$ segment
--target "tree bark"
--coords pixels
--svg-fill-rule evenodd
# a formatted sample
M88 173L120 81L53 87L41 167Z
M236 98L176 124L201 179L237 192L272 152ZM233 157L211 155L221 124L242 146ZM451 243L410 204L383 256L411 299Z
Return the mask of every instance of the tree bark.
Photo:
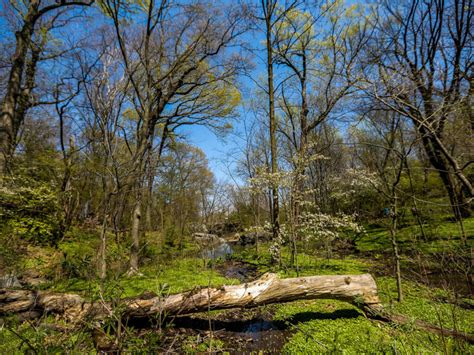
M394 192L393 202L392 207L393 208L392 213L390 231L391 241L393 253L395 264L395 275L397 286L397 298L398 302L403 302L403 293L402 288L401 273L400 260L401 260L398 246L397 237L397 225L398 219L397 212L398 214L397 205L397 199L396 192Z
M138 273L139 265L140 237L142 212L144 179L146 174L147 162L144 157L148 154L151 154L152 144L149 138L153 136L154 126L152 123L152 119L147 112L145 115L144 123L139 133L136 151L133 158L134 164L129 182L129 186L133 186L134 205L132 213L131 228L130 266L128 273L128 275L132 275Z
M17 127L19 127L19 122L15 122L16 117L15 112L19 98L21 94L21 88L22 78L25 67L26 59L34 29L34 19L38 11L39 1L33 1L30 5L28 11L25 17L23 26L21 30L15 33L16 39L16 44L15 53L12 59L12 66L10 72L6 93L3 102L0 118L0 143L1 147L0 162L0 174L3 175L9 170L9 165L14 148L17 134Z
M139 260L140 238L140 230L142 199L141 186L138 188L136 193L135 204L132 214L132 223L131 236L132 242L130 250L130 265L129 274L134 274L138 272L139 266Z
M269 107L269 128L271 160L271 172L274 179L278 171L277 143L276 138L276 134L277 124L275 114L275 101L273 65L273 49L272 36L273 26L272 17L276 7L276 3L270 0L262 1L262 4L265 16L266 32L267 70L268 97ZM279 191L278 182L273 179L273 183L271 188L272 194L272 212L271 216L273 240L277 249L276 254L279 256L272 255L273 263L278 264L280 263L280 247L278 243L278 239L280 231L279 220Z
M124 317L132 318L152 317L161 314L165 316L207 311L209 309L224 309L240 307L249 308L274 303L290 302L296 300L325 298L345 300L363 306L375 308L380 307L376 284L372 276L368 274L358 275L346 275L314 276L285 279L280 279L276 274L268 273L255 281L239 285L225 286L218 288L204 288L165 297L141 297L123 300ZM0 293L0 314L32 312L39 314L50 313L63 314L67 320L78 322L86 318L101 319L109 315L110 311L110 304L103 302L94 303L84 300L81 296L74 294L64 294L41 291L2 289Z
M462 188L457 192L452 172L448 163L441 152L433 142L434 140L433 134L431 134L422 126L414 120L414 124L419 124L418 131L422 138L422 143L430 163L436 169L447 192L453 210L453 214L456 220L469 217L471 214L471 204L466 197ZM467 190L467 195L469 199L473 197Z

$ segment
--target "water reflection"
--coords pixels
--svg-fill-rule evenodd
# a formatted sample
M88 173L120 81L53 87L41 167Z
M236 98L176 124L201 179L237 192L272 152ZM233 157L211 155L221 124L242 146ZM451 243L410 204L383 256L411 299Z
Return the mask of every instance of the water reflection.
M201 252L201 257L209 259L214 260L221 258L225 259L226 258L233 253L233 250L231 246L226 242L221 242L223 243L216 244L212 246L209 246L209 248Z

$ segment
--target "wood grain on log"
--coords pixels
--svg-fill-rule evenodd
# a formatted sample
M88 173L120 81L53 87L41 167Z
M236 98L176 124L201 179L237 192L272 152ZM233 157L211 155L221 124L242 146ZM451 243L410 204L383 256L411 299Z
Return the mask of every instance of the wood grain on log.
M163 299L155 298L144 300L136 299L129 303L127 308L130 315L140 315L136 312L144 312L148 315L162 312L166 314L179 314L205 311L209 309L223 309L239 307L249 308L272 303L279 303L307 299L328 298L345 300L351 302L359 302L366 305L379 305L376 283L370 274L358 275L315 276L285 279L281 279L275 274L268 274L264 275L256 281L240 285L224 286L220 288L206 288L195 291L170 296Z
M328 298L344 300L374 306L379 304L376 284L371 275L346 275L314 276L285 279L281 279L275 274L269 273L252 282L239 285L224 286L217 288L205 288L163 297L141 298L139 297L123 301L125 305L124 314L129 317L144 317L158 314L173 315L205 311L209 309L223 309L241 307L253 307L273 303L278 303L304 299ZM109 304L105 302L88 302L78 295L53 293L45 291L13 290L4 289L0 291L0 314L17 313L29 311L41 311L47 313L63 314L70 320L77 321L86 316L101 318L108 315Z

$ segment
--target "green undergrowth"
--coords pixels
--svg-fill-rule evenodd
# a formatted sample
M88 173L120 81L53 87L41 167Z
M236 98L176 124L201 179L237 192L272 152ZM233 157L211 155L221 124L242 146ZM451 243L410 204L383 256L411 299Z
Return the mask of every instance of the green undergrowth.
M98 245L98 233L73 231L55 249L51 247L31 247L29 251L32 257L25 259L21 267L25 270L34 270L48 278L50 282L40 287L51 291L81 293L85 298L96 299L101 293L106 300L116 300L149 292L164 296L199 287L239 284L239 280L227 278L218 273L215 266L223 261L210 262L201 258L192 245L184 245L185 251L165 250L156 235L147 235L145 261L140 270L140 275L126 276L128 262L126 248L120 248L111 234L108 258L109 272L107 281L102 285L98 282L95 274ZM345 302L333 300L314 300L275 305L275 320L287 323L294 332L283 349L284 353L342 353L346 354L375 353L474 353L474 346L450 337L444 337L419 330L411 323L402 326L368 320L356 306ZM382 302L388 311L439 326L473 334L474 312L459 305L459 300L446 290L431 288L408 281L403 281L404 300L400 304L396 300L396 283L392 277L378 277L376 280ZM344 258L330 258L302 253L297 258L298 274L290 264L291 256L288 246L282 248L282 266L271 265L268 244L261 243L258 254L254 247L237 248L231 258L254 265L260 273L277 272L281 278L316 275L357 274L369 272L376 263L385 263L383 259L349 256ZM60 331L38 328L26 323L8 327L0 325L0 353L26 352L32 348L44 353L57 352L85 353L94 351L87 329L66 334L68 338ZM378 228L369 231L363 242L373 251L383 251L388 240L387 232ZM222 344L195 340L192 335L181 347L186 352L218 351ZM455 238L455 224L445 223L438 229L444 236L424 244L438 243L434 250L444 243L450 248L451 237ZM130 344L123 348L133 351L162 341L153 334L152 340L142 336L129 336ZM401 246L407 246L417 226L400 229ZM468 219L465 224L468 235L473 235L474 219ZM211 311L209 317L218 317L221 311Z
M284 352L293 354L298 353L341 353L346 354L375 353L401 353L405 354L422 353L439 353L472 352L474 348L464 342L450 338L443 339L439 336L421 331L409 325L399 326L381 323L369 320L354 306L343 302L330 300L319 300L317 301L301 301L281 306L275 317L280 320L290 323L295 330L294 334L285 345Z
M416 224L411 225L400 228L397 232L397 238L399 245L403 248L414 248L425 253L433 253L456 248L462 245L461 236L461 229L459 223L447 221L438 221L438 223L431 223L423 226L426 239L422 237L420 226ZM356 242L358 250L367 252L382 251L390 250L391 245L388 227L377 227L367 228L366 231ZM468 244L474 247L474 217L463 219L463 225Z
M23 272L35 272L49 281L38 287L58 292L72 292L79 293L88 298L97 297L101 286L106 296L123 298L137 296L145 292L152 292L157 294L168 293L175 293L211 285L216 286L239 283L237 279L227 279L214 270L210 265L209 260L201 259L192 245L185 245L184 251L165 250L159 242L157 234L148 234L144 242L143 251L145 263L140 268L140 273L132 276L127 276L128 262L128 250L119 247L115 240L113 235L108 235L108 249L107 260L108 274L107 279L102 286L96 275L99 238L97 232L87 232L74 230L55 248L44 246L33 246L29 248L29 257L22 263L21 268Z
M177 293L192 289L197 287L218 286L225 284L238 284L239 280L226 278L222 276L214 270L208 268L204 263L202 259L196 258L174 258L165 263L146 265L140 269L140 274L132 276L120 275L110 279L106 282L105 289L121 297L130 297L137 296L145 292L152 292L160 295ZM74 279L68 279L55 283L50 289L56 291L65 292L63 291L83 293L87 298L89 291L93 294L99 293L100 283L96 280Z
M68 331L65 332L55 328L60 322L52 316L45 317L41 320L41 324L34 322L20 322L14 316L2 319L0 330L0 354L96 354L96 353L89 329L85 328Z
M396 302L397 293L395 279L388 277L377 278L377 283L380 297L386 309L393 313L406 315L410 317L414 320L421 320L438 326L439 327L453 329L474 335L474 311L461 307L462 299L458 299L449 291L438 288L430 288L426 286L407 281L402 281L403 295L403 302Z
M206 338L202 339L200 336L194 337L196 336L189 336L183 343L181 346L181 350L185 353L190 354L200 353L198 354L207 353L217 353L215 352L221 353L224 346L224 342L219 339L214 339Z
M398 325L376 322L367 318L357 307L346 302L334 300L315 300L313 301L301 301L278 305L275 319L287 323L295 332L284 347L285 353L341 353L348 354L371 353L472 353L474 347L461 340L429 333L416 328L413 323ZM403 281L404 300L400 304L396 300L397 294L395 278L390 277L378 277L376 280L381 301L389 312L406 316L414 320L421 320L441 327L474 334L474 311L459 306L459 302L451 292L442 289L432 288L409 281ZM372 263L366 259L359 259L352 257L341 259L327 259L301 253L298 257L299 276L343 274L357 274L369 272ZM234 257L255 264L261 272L276 271L275 267L269 266L269 257L262 246L262 253L258 258L253 249L244 250ZM287 267L277 273L284 278L297 276L294 268ZM282 252L283 265L289 265L289 251L285 248Z
M413 324L399 325L382 323L367 319L363 313L355 306L342 301L332 300L317 300L313 301L301 301L279 305L275 315L275 319L287 322L295 332L284 347L284 353L340 353L349 354L372 353L470 353L474 352L474 347L461 340L448 337L443 337L417 329ZM386 309L392 312L428 322L432 324L473 334L474 312L462 308L452 304L437 301L437 297L445 297L449 296L444 290L435 290L408 282L404 282L405 300L401 303L395 302L396 292L396 284L392 278L378 278L377 282L380 295Z
M352 274L360 274L369 272L370 265L367 260L358 259L352 256L338 259L327 258L310 255L303 253L299 253L296 259L296 263L298 266L298 276L323 275ZM288 247L283 247L281 251L281 268L277 265L271 265L268 244L261 244L258 255L254 248L240 250L231 257L256 266L259 271L263 273L268 272L277 272L280 276L285 278L297 276L296 268L290 264L291 257L291 253Z

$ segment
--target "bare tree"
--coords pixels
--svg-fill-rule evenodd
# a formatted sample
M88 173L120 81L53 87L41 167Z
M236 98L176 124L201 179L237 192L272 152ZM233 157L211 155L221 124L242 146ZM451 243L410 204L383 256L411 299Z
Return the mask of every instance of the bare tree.
M275 28L287 12L296 6L299 1L292 1L285 3L283 7L275 0L260 0L260 9L263 15L259 20L264 22L263 30L265 37L266 66L267 76L267 86L266 91L268 95L269 136L270 144L271 174L275 176L278 172L277 137L277 120L275 114L275 87L274 70L275 60L274 56L275 48L275 40L274 36ZM272 188L272 201L271 218L273 239L277 241L279 234L279 192L278 183L274 180ZM280 263L280 260L272 260L276 263ZM279 250L275 254L279 254Z
M11 3L21 17L19 28L15 33L15 49L8 77L6 92L2 102L2 107L0 115L0 174L7 173L16 144L17 136L25 118L25 114L30 105L30 96L35 84L36 67L44 44L43 39L38 42L33 41L39 30L38 22L51 15L54 23L54 18L61 15L67 9L76 6L91 6L95 0L50 1L32 0L23 2Z
M84 78L84 103L82 108L86 121L84 132L87 142L86 159L95 161L89 164L93 174L97 176L100 181L101 190L101 215L100 242L98 254L98 275L102 281L107 277L107 234L114 221L113 217L117 212L117 206L121 200L123 180L126 175L126 168L130 166L129 155L123 154L123 148L125 144L122 132L123 114L129 82L124 75L118 76L120 60L118 51L108 43L103 43L100 61L93 69L91 74L84 73L91 78Z
M151 0L142 6L138 5L134 9L143 20L144 26L137 27L127 26L123 20L134 5L115 0L106 0L105 5L105 12L111 17L122 57L125 73L130 82L133 109L137 118L133 145L133 163L130 176L127 183L133 194L133 206L131 236L130 273L138 271L141 216L142 212L144 180L147 168L148 156L153 150L157 127L161 130L159 137L163 143L169 133L184 125L199 124L219 125L218 119L231 115L237 96L232 82L236 71L235 61L218 59L242 32L240 16L233 13L224 15L224 10L202 3L170 2L166 0L157 1ZM158 142L159 148L164 146Z
M471 0L402 1L397 3L384 2L377 26L377 32L370 50L370 60L373 70L367 72L367 82L366 91L381 102L385 107L410 118L420 137L425 151L431 164L437 171L448 193L455 217L460 218L470 215L470 208L474 192L472 182L468 177L468 172L473 161L472 154L458 155L452 148L446 135L447 128L455 122L466 121L465 129L472 130L472 82L473 68L472 45L473 5Z
M376 173L377 179L372 182L373 186L388 203L390 207L385 209L385 217L389 218L389 232L394 261L394 272L397 283L398 300L400 303L403 299L401 272L400 263L401 259L398 241L398 231L400 208L403 202L403 195L399 186L403 175L407 166L407 161L417 140L413 137L406 139L407 131L402 116L395 112L379 111L375 110L370 112L367 116L368 128L369 130L358 137L358 146L354 149L358 154L360 161Z
M360 19L363 7L348 12L338 3L324 5L318 4L311 7L293 8L285 12L280 21L273 30L275 34L275 61L283 69L285 78L281 85L281 99L279 103L283 113L283 119L279 126L281 132L287 141L288 157L295 174L290 194L290 220L295 222L298 218L304 196L306 173L311 161L310 157L315 156L314 141L310 142L310 138L318 137L314 133L321 125L334 115L344 99L353 94L356 89L357 75L357 59L368 39L368 22ZM292 237L292 261L296 255L296 236Z

